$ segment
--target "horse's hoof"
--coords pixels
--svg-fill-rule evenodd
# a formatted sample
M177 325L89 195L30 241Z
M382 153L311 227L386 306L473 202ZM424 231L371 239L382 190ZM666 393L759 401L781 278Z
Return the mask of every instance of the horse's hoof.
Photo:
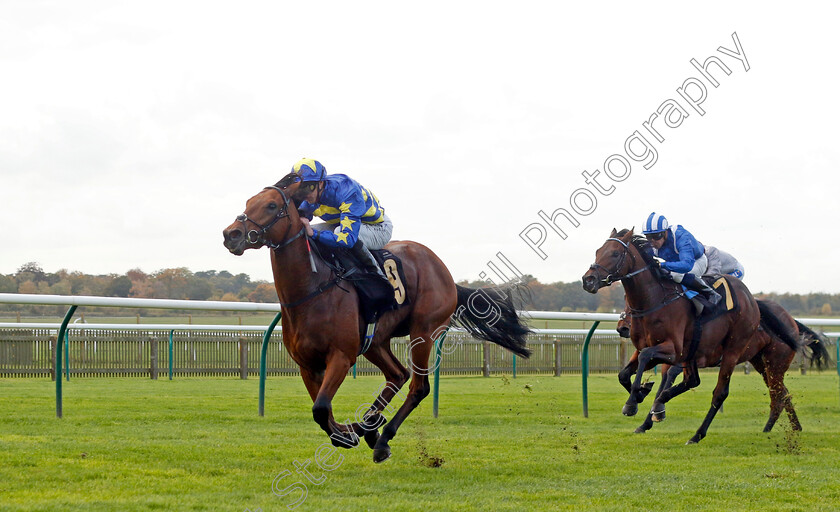
M646 433L647 429L643 428L642 425L634 430L634 433L638 434L642 434Z
M699 442L702 438L696 435L695 435L686 442L686 445L690 445L699 443Z
M622 410L622 414L626 416L634 416L638 413L638 408L637 404L631 403L627 403L623 406Z
M369 448L374 449L376 444L380 437L378 430L373 430L365 433L364 438Z
M390 448L386 446L385 448L375 448L373 451L373 460L375 463L379 463L383 462L389 458L390 458L391 454Z
M665 420L666 416L665 410L664 410L656 412L652 412L652 418L651 416L652 421L657 422L661 422Z

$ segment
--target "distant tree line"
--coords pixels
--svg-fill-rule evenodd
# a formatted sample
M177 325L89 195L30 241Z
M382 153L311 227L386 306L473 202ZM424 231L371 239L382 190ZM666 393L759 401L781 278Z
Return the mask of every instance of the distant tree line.
M139 269L132 269L123 274L93 275L63 269L53 273L45 272L37 262L30 262L21 266L16 273L9 275L0 275L0 292L11 293L69 295L146 298L265 302L279 302L273 284L263 281L252 281L248 275L243 273L234 275L227 271L212 270L193 272L184 267L164 269L151 273L146 273ZM1 305L0 311L27 314L63 314L64 307L7 305ZM86 308L86 313L105 312L112 315L120 312L114 308Z
M272 303L278 302L273 284L262 280L253 281L244 273L234 275L227 271L208 270L195 272L183 267L163 269L148 274L139 269L132 269L123 274L91 275L63 269L53 273L45 272L37 262L23 264L14 274L0 276L0 292L9 293L43 294L202 300L241 301ZM582 289L580 281L544 284L527 274L521 281L528 287L522 308L530 310L620 312L624 307L624 294L620 285L602 289L596 294L589 294ZM777 301L794 315L830 315L840 310L840 294L813 293L799 294L758 293L755 297ZM0 313L18 312L28 315L61 315L66 308L53 306L0 305ZM85 308L89 313L118 314L114 308ZM462 285L478 288L487 285L482 281L460 281Z

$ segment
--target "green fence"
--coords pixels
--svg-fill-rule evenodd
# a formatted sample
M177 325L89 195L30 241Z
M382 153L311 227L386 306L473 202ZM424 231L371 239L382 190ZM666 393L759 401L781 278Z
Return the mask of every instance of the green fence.
M111 376L166 377L169 366L169 348L170 330L140 331L90 328L69 331L67 347L70 376L88 377ZM497 345L478 340L459 332L450 331L445 342L440 373L448 375L485 375L512 374L515 366L517 375L536 374L580 374L583 335L532 335L528 341L533 354L529 359L517 358ZM172 342L173 376L226 376L255 377L259 374L262 333L257 331L225 332L209 331L175 332ZM56 337L54 329L2 329L0 333L0 378L29 377L54 378ZM590 373L613 373L618 371L631 349L616 336L595 335L590 346ZM281 343L282 334L273 334L266 355L267 375L296 375L300 372ZM408 338L393 340L392 351L408 366ZM380 370L361 356L355 369L357 374L378 374Z

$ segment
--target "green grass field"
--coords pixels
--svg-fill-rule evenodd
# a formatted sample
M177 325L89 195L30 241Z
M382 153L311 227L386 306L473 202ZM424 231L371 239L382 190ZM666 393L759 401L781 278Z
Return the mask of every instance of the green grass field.
M836 373L802 376L790 372L787 380L805 431L792 433L784 416L771 434L761 433L768 411L767 393L758 374L734 376L729 398L702 444L686 446L708 408L716 373L704 373L700 388L669 403L668 420L642 436L631 432L642 420L620 415L625 395L613 375L590 377L589 418L583 418L580 376L460 377L442 377L440 418L433 419L431 396L414 412L391 443L393 458L375 465L366 446L331 453L321 446L328 440L311 419L311 403L298 377L269 378L265 418L257 416L258 380L218 379L75 379L64 385L64 419L55 418L54 383L44 380L0 380L0 511L104 510L178 510L281 511L307 493L295 510L431 510L435 511L536 510L720 510L840 510L840 403ZM366 377L346 380L333 406L339 420L351 417L358 406L371 401L382 379ZM311 481L295 471L307 462ZM315 454L330 471L317 468Z

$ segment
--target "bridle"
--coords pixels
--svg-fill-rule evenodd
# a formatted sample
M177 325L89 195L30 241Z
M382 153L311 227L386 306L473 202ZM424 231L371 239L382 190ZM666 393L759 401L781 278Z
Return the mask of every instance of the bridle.
M615 282L625 279L629 279L651 268L651 264L647 264L643 267L618 277L614 276L623 266L629 252L630 253L628 244L617 238L608 238L607 241L616 241L624 247L624 251L614 271L611 272L601 265L594 263L590 266L590 270L596 270L599 275L601 270L607 273L607 276L600 280L608 286ZM685 295L679 290L674 293L666 296L661 303L657 304L650 308L642 310L638 310L634 308L630 307L630 318L637 318L642 317L659 310L672 303ZM657 281L664 291L664 287L661 280ZM633 261L635 264L635 256L630 254Z
M267 186L263 190L273 189L280 193L284 202L273 219L265 225L260 224L243 213L236 217L236 220L245 224L249 222L255 225L259 230L254 229L247 232L246 237L247 242L253 244L261 244L275 250L282 248L288 245L305 234L305 227L301 227L300 231L292 237L287 239L291 226L290 222L279 243L270 240L266 238L268 231L279 221L284 218L289 217L288 208L290 203L285 193L281 188L274 186Z
M646 265L642 268L618 277L615 276L624 265L627 256L630 252L629 249L629 245L622 240L617 238L612 237L607 239L607 241L613 241L617 242L623 246L624 250L618 263L615 267L615 270L611 271L605 267L596 263L590 264L590 270L596 270L600 276L602 270L606 273L605 277L600 280L607 286L608 286L615 282L631 278L649 269L651 265ZM631 253L630 255L635 264L635 257Z
M266 239L267 232L280 220L289 216L288 209L290 202L283 189L276 186L266 186L264 190L271 189L279 192L284 202L272 220L265 225L259 223L249 218L244 212L235 218L244 224L250 222L260 229L248 231L246 241L253 244L262 244L276 251L287 246L307 232L303 226L298 233L290 238L286 238L291 228L291 221L279 243ZM293 308L304 303L326 291L351 275L355 273L355 269L341 273L336 273L336 269L322 259L332 271L335 277L318 285L314 290L303 297L292 302L279 304L287 308ZM311 251L309 252L313 272L317 272Z

